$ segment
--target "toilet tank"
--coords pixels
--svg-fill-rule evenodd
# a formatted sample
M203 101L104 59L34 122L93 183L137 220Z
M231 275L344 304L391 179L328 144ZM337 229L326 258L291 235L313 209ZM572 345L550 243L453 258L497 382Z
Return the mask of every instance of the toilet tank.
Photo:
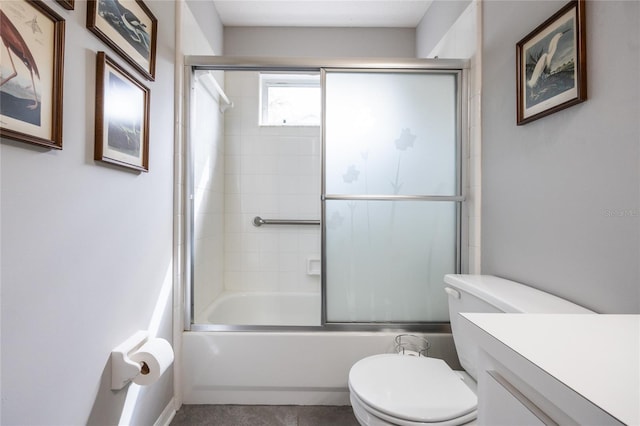
M477 347L464 328L460 323L459 313L555 313L578 314L594 314L595 312L548 293L527 286L523 284L489 275L472 275L450 274L445 276L445 290L448 294L450 319L452 332L456 348L461 364L467 373L477 380L476 366L477 362Z

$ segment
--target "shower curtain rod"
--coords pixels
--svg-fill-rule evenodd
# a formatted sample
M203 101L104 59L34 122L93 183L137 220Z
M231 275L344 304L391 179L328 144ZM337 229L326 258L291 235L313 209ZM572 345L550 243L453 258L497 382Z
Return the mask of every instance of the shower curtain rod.
M208 91L213 95L212 91L214 91L218 94L220 101L221 99L225 104L220 106L220 111L224 113L226 109L234 107L234 102L230 101L228 97L211 72L209 72L203 75L206 77L205 84L204 84Z

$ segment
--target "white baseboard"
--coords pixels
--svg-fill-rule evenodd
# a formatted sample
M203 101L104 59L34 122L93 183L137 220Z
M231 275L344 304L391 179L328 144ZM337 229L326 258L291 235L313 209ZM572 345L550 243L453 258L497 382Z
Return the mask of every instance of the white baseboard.
M176 399L172 398L167 405L163 411L155 422L153 426L169 426L176 413L175 400Z
M275 389L248 388L244 390L232 389L222 389L212 390L208 389L195 391L185 399L185 404L240 405L316 405L339 406L350 405L348 389L315 389L311 388L307 389L300 388L290 389L285 388Z

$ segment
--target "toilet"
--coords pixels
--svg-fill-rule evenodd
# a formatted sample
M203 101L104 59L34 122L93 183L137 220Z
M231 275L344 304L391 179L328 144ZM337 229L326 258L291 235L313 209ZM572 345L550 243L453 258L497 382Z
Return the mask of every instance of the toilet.
M476 347L459 321L458 314L475 312L488 313L557 313L590 314L594 312L552 295L515 282L493 276L452 274L444 276L445 290L448 296L452 334L461 364L465 371L454 371L441 359L394 354L380 354L361 359L353 365L349 373L350 402L359 424L366 426L400 425L405 426L430 425L457 425L474 424L477 414L476 377Z

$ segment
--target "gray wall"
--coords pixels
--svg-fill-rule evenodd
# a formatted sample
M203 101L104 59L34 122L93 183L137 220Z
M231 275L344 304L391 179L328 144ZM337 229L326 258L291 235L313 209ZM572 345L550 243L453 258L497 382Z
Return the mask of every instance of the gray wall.
M184 55L221 55L223 47L223 26L221 22L216 8L212 1L192 0L188 0L184 3L187 7L182 9L183 14L182 29L182 47Z
M602 313L640 313L640 259L640 82L640 3L635 1L587 2L588 101L522 126L515 125L515 44L567 2L513 1L485 1L483 18L482 125L483 154L482 271L526 283L568 299Z
M86 1L75 1L75 11L65 11L54 1L47 1L48 5L66 19L63 151L49 150L3 139L0 145L1 177L1 367L2 411L0 424L47 425L116 424L120 421L138 425L153 425L173 396L173 372L171 368L155 385L138 389L126 388L117 392L110 391L111 370L110 351L138 330L150 330L151 334L171 340L173 144L174 102L174 2L145 1L158 20L157 73L155 82L146 81L134 71L130 72L151 89L150 173L137 173L94 162L94 130L96 51L105 51L117 62L130 70L123 60L86 29Z
M225 27L224 32L224 54L231 56L257 56L261 57L276 56L315 57L415 57L415 29L403 28L318 28L288 27Z
M416 29L416 56L422 58L429 57L429 54L456 21L462 13L470 4L472 0L434 0L427 10Z

